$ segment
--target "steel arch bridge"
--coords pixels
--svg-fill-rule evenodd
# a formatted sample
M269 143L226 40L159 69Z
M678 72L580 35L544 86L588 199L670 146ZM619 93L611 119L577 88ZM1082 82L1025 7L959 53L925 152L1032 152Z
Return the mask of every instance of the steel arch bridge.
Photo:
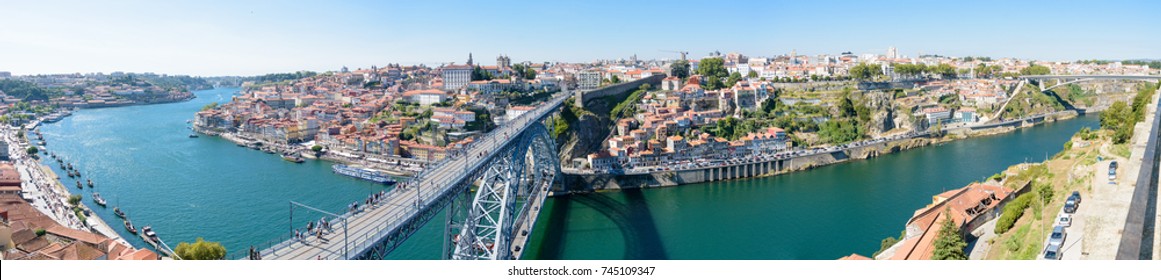
M551 186L560 178L560 167L554 148L554 143L544 125L534 125L524 132L500 153L486 161L483 168L471 172L464 184L477 187L473 198L465 187L459 196L472 199L458 199L449 206L448 232L445 238L444 259L477 260L485 259L496 260L517 259L528 241L528 235Z
M316 228L305 236L295 234L304 228L295 229L293 211L298 206L318 212L323 211L291 202L292 229L285 237L262 248L247 252L236 252L232 257L241 259L382 259L446 208L446 229L443 244L443 257L447 259L490 260L519 259L542 205L552 187L562 179L554 141L548 133L553 129L545 124L545 118L555 112L570 95L563 91L531 111L526 112L491 132L481 136L458 153L430 166L411 181L388 192L380 201L340 215L323 212L333 217L327 221L330 226L323 229Z
M1037 81L1041 91L1046 91L1058 87L1070 84L1101 79L1106 80L1161 80L1161 76L1137 75L1026 75L1018 77L1021 79ZM1060 81L1060 83L1054 85L1046 88L1043 85L1042 81L1053 79Z

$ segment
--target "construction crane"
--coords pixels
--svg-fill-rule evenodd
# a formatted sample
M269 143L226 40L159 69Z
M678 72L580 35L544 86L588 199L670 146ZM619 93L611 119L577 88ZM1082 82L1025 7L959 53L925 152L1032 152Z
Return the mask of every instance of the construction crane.
M681 56L681 60L686 60L686 55L690 52L686 51L682 51L664 50L658 50L664 52L679 53Z

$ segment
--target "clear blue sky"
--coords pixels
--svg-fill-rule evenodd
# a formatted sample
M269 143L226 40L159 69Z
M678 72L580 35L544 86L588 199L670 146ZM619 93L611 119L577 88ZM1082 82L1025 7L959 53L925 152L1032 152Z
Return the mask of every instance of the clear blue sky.
M200 75L249 75L300 70L335 70L345 65L354 68L391 63L414 64L463 63L470 51L478 62L492 64L498 54L507 54L515 61L564 61L581 62L638 55L641 59L677 57L658 50L687 50L696 58L713 51L738 52L753 56L774 56L796 50L800 54L840 53L883 53L892 45L907 57L925 53L956 56L975 55L1051 60L1161 58L1161 1L916 1L525 1L88 1L37 1L5 1L0 11L0 70L19 74L128 71Z

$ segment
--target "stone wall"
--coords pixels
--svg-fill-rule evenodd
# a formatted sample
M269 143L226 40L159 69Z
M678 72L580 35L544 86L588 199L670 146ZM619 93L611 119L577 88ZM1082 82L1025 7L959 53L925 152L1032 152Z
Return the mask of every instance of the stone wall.
M621 94L638 88L641 84L648 83L655 89L660 87L660 82L667 76L661 75L654 75L652 76L636 80L607 86L597 89L589 91L582 91L578 90L574 92L575 97L574 102L575 106L583 108L585 107L585 103L593 99L613 95Z
M930 145L938 140L926 138L910 138L873 144L845 150L784 159L696 169L675 171L658 171L645 174L622 175L608 174L566 174L566 183L571 191L586 192L598 190L607 190L662 187L745 178L762 177L810 169L836 163L875 157L908 149Z

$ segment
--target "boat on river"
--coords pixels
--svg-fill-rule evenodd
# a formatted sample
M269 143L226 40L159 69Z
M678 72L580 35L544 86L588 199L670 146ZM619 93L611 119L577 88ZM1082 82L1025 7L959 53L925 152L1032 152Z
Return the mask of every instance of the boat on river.
M119 207L115 207L113 212L114 212L115 215L123 219L126 219L126 214L122 211L121 211Z
M94 192L92 197L93 197L94 202L100 206L105 207L106 205L106 200L101 197L99 193Z
M396 182L387 174L383 172L357 166L352 166L341 164L332 165L333 172L343 175L357 178L371 181L383 184L392 184Z
M290 162L299 163L303 163L305 160L302 158L297 156L289 155L291 154L287 154L282 156L282 159Z
M156 248L159 248L159 238L153 230L151 226L144 226L141 230L143 240L147 243Z
M123 222L125 229L132 234L136 235L138 232L137 230L130 221L126 219Z
M94 185L92 181L90 180L92 179L87 179L87 184L90 188L94 187Z

